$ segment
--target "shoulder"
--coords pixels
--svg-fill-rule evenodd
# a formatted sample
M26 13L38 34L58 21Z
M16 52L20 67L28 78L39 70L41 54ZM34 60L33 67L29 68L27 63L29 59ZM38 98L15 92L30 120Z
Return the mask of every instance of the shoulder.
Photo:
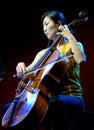
M40 57L46 52L47 48L45 49L44 49L38 52L37 55L37 56L41 56Z
M38 60L43 56L47 49L44 49L40 51L36 54L35 59L36 60L37 59Z

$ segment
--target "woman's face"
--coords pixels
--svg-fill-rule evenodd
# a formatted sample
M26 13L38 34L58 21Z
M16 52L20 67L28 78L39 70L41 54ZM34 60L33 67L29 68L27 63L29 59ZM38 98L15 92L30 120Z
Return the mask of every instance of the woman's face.
M45 35L46 35L49 40L53 40L57 37L56 33L58 32L59 23L56 23L48 17L46 16L43 21L43 31Z

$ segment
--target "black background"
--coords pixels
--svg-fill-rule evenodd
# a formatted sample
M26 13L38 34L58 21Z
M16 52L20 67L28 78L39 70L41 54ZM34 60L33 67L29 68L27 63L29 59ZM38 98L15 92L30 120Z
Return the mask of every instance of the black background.
M81 68L81 80L83 87L84 95L86 106L86 110L89 111L94 111L94 84L93 80L94 74L94 25L94 16L93 1L91 0L79 1L81 0L73 0L69 1L65 0L50 0L38 1L34 0L27 4L30 6L25 8L26 3L13 2L13 3L6 2L2 3L1 14L0 16L1 26L0 52L1 62L3 62L2 66L0 66L0 71L5 71L6 73L0 75L0 77L4 80L0 81L0 112L2 112L2 107L7 103L13 100L14 98L15 90L17 87L19 80L20 79L13 78L13 74L17 73L16 72L15 69L18 62L20 61L24 61L27 65L31 63L35 56L38 51L46 47L48 42L42 31L41 21L41 17L43 13L49 10L58 10L64 13L65 17L67 18L67 22L69 23L78 17L79 12L85 9L88 13L89 20L85 23L78 26L76 30L75 35L78 40L83 43L87 57L87 61ZM0 113L0 118L2 121L2 113ZM2 126L0 126L0 130L3 130Z

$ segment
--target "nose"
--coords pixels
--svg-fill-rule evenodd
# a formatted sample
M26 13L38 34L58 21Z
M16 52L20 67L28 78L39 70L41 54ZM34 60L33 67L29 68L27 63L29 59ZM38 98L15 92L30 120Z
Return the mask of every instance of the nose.
M46 32L47 30L45 25L43 28L43 32Z

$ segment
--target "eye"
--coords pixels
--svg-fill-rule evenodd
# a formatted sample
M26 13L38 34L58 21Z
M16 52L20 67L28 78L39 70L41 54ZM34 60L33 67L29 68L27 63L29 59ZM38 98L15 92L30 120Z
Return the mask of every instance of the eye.
M45 21L44 26L49 24L49 22L47 21Z
M44 24L46 25L50 24L48 23L48 22Z

